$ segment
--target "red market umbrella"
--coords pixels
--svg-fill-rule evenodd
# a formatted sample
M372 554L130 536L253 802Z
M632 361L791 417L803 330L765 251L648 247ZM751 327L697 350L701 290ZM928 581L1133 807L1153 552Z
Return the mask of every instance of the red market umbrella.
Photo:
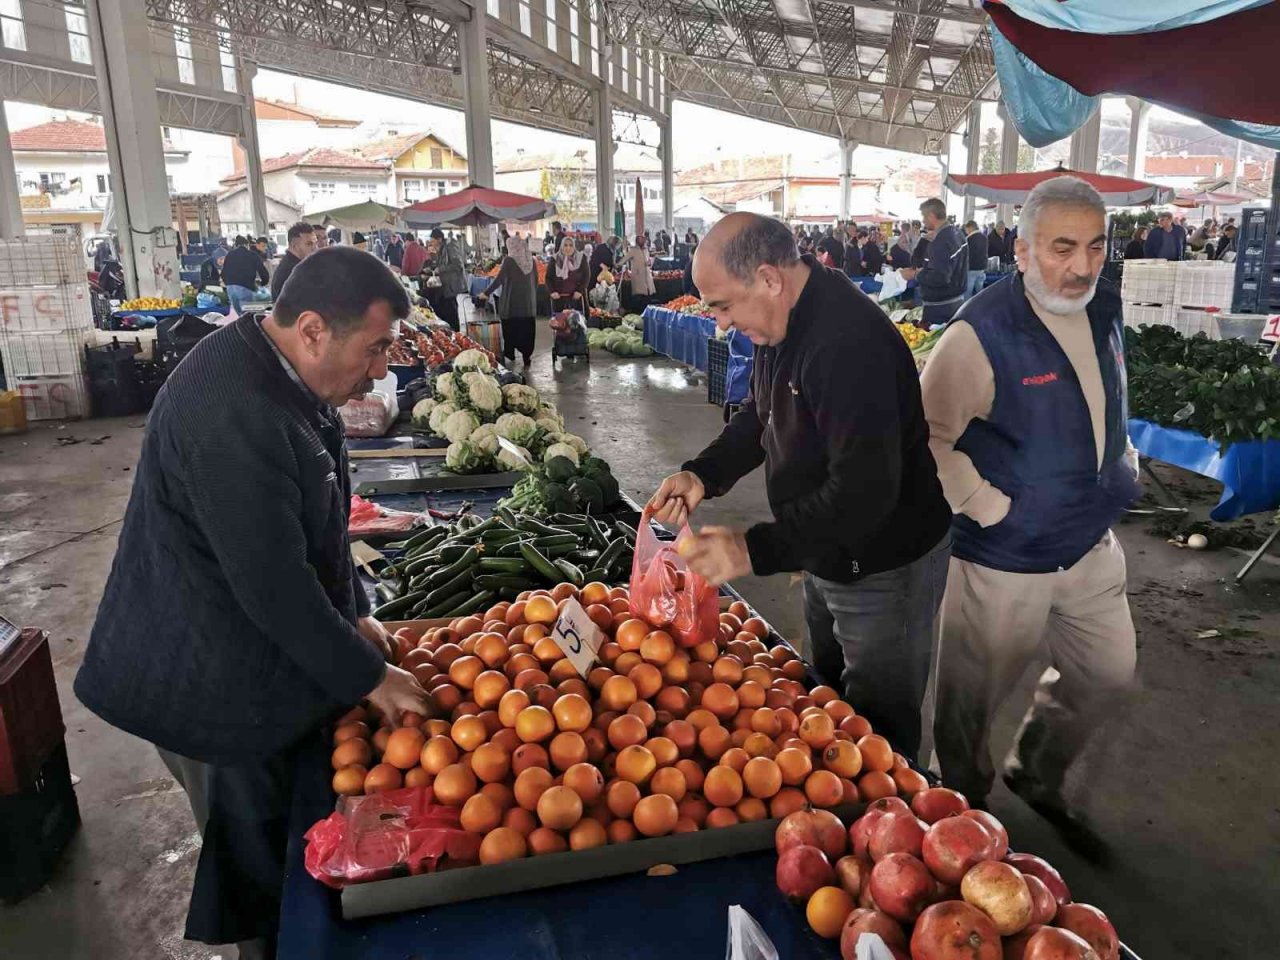
M403 209L400 216L410 227L421 228L449 225L461 227L486 225L509 221L535 221L556 215L556 205L540 198L471 185L459 191L417 203Z
M643 192L640 177L636 177L636 184L635 221L635 229L637 237L643 235L644 231L644 219Z
M1204 206L1229 206L1246 202L1252 198L1241 195L1210 191L1203 191L1194 193L1176 196L1172 201L1173 206L1188 208L1196 208Z
M948 174L944 185L959 196L971 196L999 203L1021 204L1033 188L1043 181L1066 175L1084 180L1096 188L1108 206L1130 206L1144 204L1170 202L1174 196L1174 189L1161 185L1127 178L1070 170L1060 166L1055 169L1025 173L974 175Z

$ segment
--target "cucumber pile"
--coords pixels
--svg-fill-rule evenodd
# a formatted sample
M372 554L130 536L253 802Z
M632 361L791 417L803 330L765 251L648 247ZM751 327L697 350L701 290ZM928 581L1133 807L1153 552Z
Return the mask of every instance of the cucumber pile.
M383 603L372 612L376 619L428 619L465 616L502 599L513 599L521 592L567 582L579 587L591 581L618 582L630 574L636 530L621 521L610 523L591 515L562 513L540 520L499 506L488 520L465 515L452 525L433 527L388 548L404 550L403 555L386 570L376 589Z

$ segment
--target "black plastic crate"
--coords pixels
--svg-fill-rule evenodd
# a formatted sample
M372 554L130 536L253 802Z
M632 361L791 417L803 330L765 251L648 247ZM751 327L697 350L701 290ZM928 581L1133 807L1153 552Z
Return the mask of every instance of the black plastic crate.
M80 823L78 805L71 779L65 743L60 743L33 778L16 793L0 796L0 870L0 900L12 903L40 889L52 875L61 854Z
M141 352L138 344L120 343L118 338L113 338L112 344L85 347L86 362L92 406L95 416L124 416L145 411L148 407L137 373L135 358Z
M712 405L722 406L726 400L726 385L729 356L729 346L727 341L712 337L707 339L708 366L707 370L708 380L708 400Z

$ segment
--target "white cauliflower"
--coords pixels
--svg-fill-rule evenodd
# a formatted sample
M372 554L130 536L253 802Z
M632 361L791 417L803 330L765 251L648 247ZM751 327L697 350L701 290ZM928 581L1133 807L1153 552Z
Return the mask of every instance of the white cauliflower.
M458 391L458 384L453 373L446 373L438 376L435 381L434 388L437 399L444 400L456 400Z
M502 387L505 410L512 412L521 413L535 418L539 411L540 400L537 391L533 388L523 384L509 384Z
M486 355L479 350L474 348L462 351L455 358L453 362L453 369L458 372L475 371L487 374L492 372L492 367Z
M514 443L523 446L529 446L537 436L538 426L536 422L523 414L515 413L504 413L495 421L498 434Z
M475 414L468 410L457 410L446 418L443 424L443 436L452 442L467 440L479 425L479 421Z
M495 459L498 465L511 470L526 471L532 469L535 460L524 447L516 445L518 450L523 459L505 448L500 447Z
M489 456L496 456L499 450L498 433L495 425L491 423L485 423L476 428L468 438L472 446Z
M548 434L559 434L563 429L563 421L558 417L549 417L544 415L539 417L536 421L537 426Z
M463 374L463 380L466 386L468 405L484 416L495 416L502 408L504 398L498 381L494 377L475 371Z
M439 402L431 410L428 423L432 432L439 436L443 436L444 424L448 417L457 411L456 405L450 402Z
M554 403L546 400L539 400L539 411L536 417L539 419L544 417L561 418Z
M553 444L558 443L566 444L574 448L580 456L585 456L589 451L588 445L581 437L567 433L557 433L549 437L549 443Z
M437 404L435 399L427 398L417 402L412 409L412 419L414 426L423 429L430 429L430 414Z
M572 446L566 443L561 442L549 445L544 452L543 457L543 463L549 462L553 458L559 456L567 458L574 464L575 468L579 465L579 455L577 450Z
M455 473L474 473L487 469L491 458L468 440L452 442L446 451L446 466Z

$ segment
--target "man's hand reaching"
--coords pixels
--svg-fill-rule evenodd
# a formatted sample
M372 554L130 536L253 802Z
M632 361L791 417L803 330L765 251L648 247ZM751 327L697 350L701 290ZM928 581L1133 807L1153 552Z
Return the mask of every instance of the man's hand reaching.
M428 695L411 673L388 663L382 682L367 696L368 701L393 723L398 721L401 715L406 711L413 711L423 716L430 716L432 712Z
M703 528L680 543L679 552L685 559L692 571L704 577L714 586L719 586L753 572L749 551L743 532L724 527L711 526Z
M691 471L683 471L666 477L648 503L654 519L665 526L678 529L687 523L690 515L705 497L705 488L701 480Z

